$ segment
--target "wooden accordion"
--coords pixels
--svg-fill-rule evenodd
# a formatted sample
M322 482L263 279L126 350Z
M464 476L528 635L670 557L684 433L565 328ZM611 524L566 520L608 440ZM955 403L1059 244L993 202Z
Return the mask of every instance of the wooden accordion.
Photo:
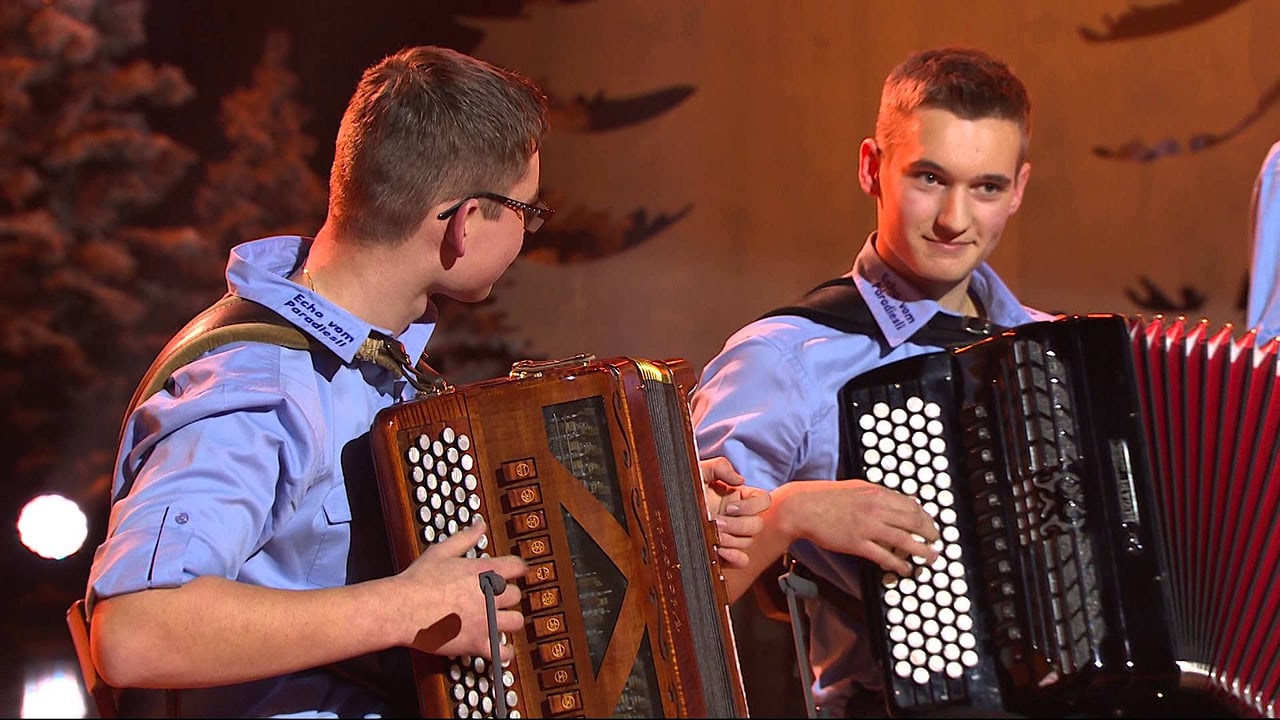
M1161 698L1208 699L1230 713L1275 717L1280 686L1280 390L1276 340L1255 348L1252 332L1235 339L1229 325L1210 333L1207 322L1092 314L1026 325L967 347L903 360L855 378L840 391L843 476L864 477L918 498L941 530L940 558L905 578L876 569L863 579L872 642L883 664L891 712L908 715L953 707L1036 716L1145 713Z
M517 362L509 377L480 382L391 406L378 414L370 437L396 570L403 569L430 546L482 516L489 527L483 540L469 555L518 553L531 569L519 583L527 629L502 641L513 643L517 658L505 667L493 668L481 657L442 657L413 653L420 709L426 717L492 717L507 709L510 717L746 717L747 709L730 621L726 591L714 547L717 538L704 503L686 396L696 378L685 362L580 356L548 363Z

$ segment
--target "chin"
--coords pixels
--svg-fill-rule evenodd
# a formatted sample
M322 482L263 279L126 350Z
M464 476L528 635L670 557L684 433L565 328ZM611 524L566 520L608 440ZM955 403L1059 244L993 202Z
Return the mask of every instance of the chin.
M464 302L473 303L478 303L488 299L492 291L492 284L484 287L464 294L458 299Z
M920 264L919 269L921 275L932 280L943 281L957 281L966 277L981 264L982 260L980 256L975 253L967 253L944 257L930 257Z

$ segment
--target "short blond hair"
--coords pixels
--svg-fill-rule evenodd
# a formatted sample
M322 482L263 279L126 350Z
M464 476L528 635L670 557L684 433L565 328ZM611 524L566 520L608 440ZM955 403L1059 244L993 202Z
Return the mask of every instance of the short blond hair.
M526 77L447 48L422 46L403 49L365 70L343 116L335 144L335 156L330 175L329 220L344 236L371 243L398 243L418 227L434 204L478 192L504 192L523 177L548 128L547 102L543 93ZM495 216L502 210L496 204L483 210Z
M960 47L946 47L914 53L891 71L884 82L876 124L876 142L885 151L899 141L909 118L917 110L931 108L942 109L968 120L996 118L1014 121L1021 128L1022 140L1021 160L1026 158L1031 134L1031 107L1029 95L1024 85L1012 72L1006 63L980 50Z

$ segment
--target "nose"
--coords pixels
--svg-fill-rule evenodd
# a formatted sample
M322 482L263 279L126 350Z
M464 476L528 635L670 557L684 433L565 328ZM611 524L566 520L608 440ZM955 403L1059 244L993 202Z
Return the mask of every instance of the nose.
M971 220L970 198L964 188L957 185L948 188L944 194L935 222L939 233L948 237L955 237L967 230Z

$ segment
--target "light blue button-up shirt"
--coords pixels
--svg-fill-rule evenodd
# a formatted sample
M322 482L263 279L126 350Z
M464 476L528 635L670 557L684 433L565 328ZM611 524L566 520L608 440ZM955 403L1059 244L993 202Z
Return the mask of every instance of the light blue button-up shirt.
M1247 309L1247 325L1258 330L1258 342L1265 342L1280 335L1280 141L1271 147L1256 179L1252 199L1252 214L1251 239L1252 247L1251 270Z
M849 380L876 367L940 348L912 343L909 337L943 309L885 264L875 251L873 234L860 251L850 272L883 337L847 333L797 316L775 316L751 322L730 337L721 352L706 365L692 399L696 441L702 457L726 456L751 486L771 490L793 479L836 479L840 453L838 392ZM872 689L882 686L881 668L873 662L867 642L857 642L866 631L829 603L808 602L806 608L811 623L810 654L815 673L814 692L817 703L841 708L852 683ZM970 289L982 303L991 321L1009 327L1053 317L1023 306L985 262L972 275ZM855 558L824 552L806 541L790 549L801 562L854 596L860 596Z
M230 292L276 310L331 351L301 351L266 343L238 342L215 349L175 372L165 388L138 406L126 421L112 486L113 504L106 541L97 549L89 580L89 601L147 589L177 587L198 576L212 575L266 587L296 590L336 587L388 574L391 569L367 437L376 411L413 394L411 386L379 366L353 360L358 346L373 331L394 334L372 326L287 277L300 267L311 245L305 238L282 236L248 242L233 249L226 273ZM181 691L183 714L226 717L309 712L361 715L381 710L378 701L322 669L233 687ZM398 336L412 358L420 356L435 325L419 321ZM139 712L160 693L135 692ZM122 698L122 712L130 713L129 698Z

